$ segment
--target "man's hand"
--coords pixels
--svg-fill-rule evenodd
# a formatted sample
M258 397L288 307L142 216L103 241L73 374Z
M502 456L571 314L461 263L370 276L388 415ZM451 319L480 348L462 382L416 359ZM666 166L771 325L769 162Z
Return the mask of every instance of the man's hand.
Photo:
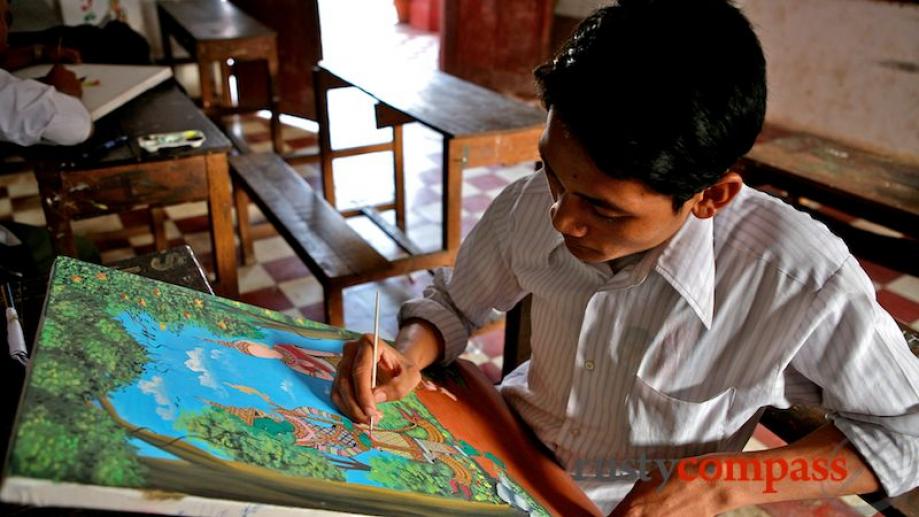
M50 70L47 75L39 80L52 86L62 93L79 98L82 96L82 86L80 81L74 72L67 70L62 64L55 64Z
M683 481L677 476L670 477L665 484L663 477L657 469L652 469L648 474L650 479L638 481L632 489L613 511L609 517L660 517L676 515L689 515L701 517L710 517L729 509L726 492L718 488L714 482L705 481L697 476L691 481Z
M331 396L333 401L343 413L356 422L370 424L370 415L379 420L383 414L377 410L376 403L399 400L411 392L421 382L421 368L407 357L381 340L378 345L377 380L377 387L371 390L371 377L374 366L373 347L373 336L365 333L359 340L350 342L344 346L342 359L339 364L333 384Z

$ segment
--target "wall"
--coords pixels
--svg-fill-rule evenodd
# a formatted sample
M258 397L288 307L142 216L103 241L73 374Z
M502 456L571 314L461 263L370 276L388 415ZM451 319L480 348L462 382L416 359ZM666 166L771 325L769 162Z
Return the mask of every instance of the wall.
M769 93L768 119L773 122L826 135L858 145L919 161L919 5L861 0L741 0L739 3L753 23L766 52Z
M859 146L919 162L919 5L875 0L737 0L737 4L747 14L762 42L767 59L769 90L768 121L838 139ZM597 5L607 3L594 0L559 0L556 10L557 15L584 17Z

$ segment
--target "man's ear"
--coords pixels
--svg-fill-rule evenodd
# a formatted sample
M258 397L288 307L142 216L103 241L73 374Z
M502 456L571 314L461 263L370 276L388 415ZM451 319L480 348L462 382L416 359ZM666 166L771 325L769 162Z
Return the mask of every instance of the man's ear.
M724 175L714 184L701 192L701 197L697 203L692 207L692 213L698 218L703 219L713 217L717 212L730 203L739 192L743 184L741 176L735 172L729 171Z

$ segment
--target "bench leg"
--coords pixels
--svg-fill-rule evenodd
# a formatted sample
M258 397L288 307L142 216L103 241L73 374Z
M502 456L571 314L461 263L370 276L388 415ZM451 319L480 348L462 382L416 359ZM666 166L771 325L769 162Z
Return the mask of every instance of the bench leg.
M234 180L233 187L234 202L237 218L237 228L241 251L243 264L248 265L255 263L254 246L248 209L249 203L249 197L243 188Z
M340 327L344 327L343 300L343 292L341 288L335 287L324 287L324 306L326 323L333 326Z
M405 198L404 156L403 153L403 125L396 125L392 127L393 133L393 151L395 206L396 226L404 232L406 231Z
M154 238L154 243L156 251L164 251L167 247L167 242L165 230L165 222L166 216L164 208L160 207L150 207L151 225L151 232Z

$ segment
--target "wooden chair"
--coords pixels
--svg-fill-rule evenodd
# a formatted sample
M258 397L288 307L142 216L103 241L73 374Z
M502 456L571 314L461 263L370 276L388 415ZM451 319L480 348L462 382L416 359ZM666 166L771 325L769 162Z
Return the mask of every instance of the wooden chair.
M761 418L760 423L788 443L795 441L814 431L828 421L821 409L797 404L788 409L767 408ZM531 335L530 314L532 299L528 296L507 313L506 320L502 376L506 376L520 364L528 359L531 351L530 344ZM860 496L884 515L891 516L914 515L919 512L919 487L892 499L880 492ZM901 323L898 323L914 355L919 356L919 332Z

